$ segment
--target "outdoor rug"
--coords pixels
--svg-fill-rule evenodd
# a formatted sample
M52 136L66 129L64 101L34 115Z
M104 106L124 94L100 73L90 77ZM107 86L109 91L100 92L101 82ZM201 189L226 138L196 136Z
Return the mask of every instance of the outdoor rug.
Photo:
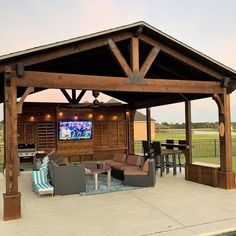
M125 186L123 185L122 181L111 177L111 185L109 188L107 185L107 175L103 174L100 174L98 180L98 190L95 190L94 179L92 175L86 175L86 192L83 192L79 194L82 195L90 195L106 193L120 191L136 189L140 188L141 187Z

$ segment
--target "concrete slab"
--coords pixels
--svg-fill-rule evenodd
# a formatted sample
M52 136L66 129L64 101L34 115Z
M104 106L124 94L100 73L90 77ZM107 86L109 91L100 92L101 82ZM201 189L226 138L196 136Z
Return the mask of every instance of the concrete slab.
M21 172L19 179L19 189L22 194L22 218L18 220L4 222L2 219L3 207L3 198L0 205L0 223L1 235L14 236L63 235L68 235L72 236L77 235L89 236L94 235L126 235L130 236L135 235L163 235L167 236L178 235L200 235L204 234L211 235L215 234L220 231L224 232L236 226L236 190L232 190L228 191L198 184L193 182L185 181L183 172L173 176L172 173L166 174L161 178L157 172L157 182L155 188L143 188L134 190L87 196L74 195L58 196L43 196L39 197L32 191L31 182L31 172ZM0 192L1 196L5 189L5 179L2 175L0 178Z

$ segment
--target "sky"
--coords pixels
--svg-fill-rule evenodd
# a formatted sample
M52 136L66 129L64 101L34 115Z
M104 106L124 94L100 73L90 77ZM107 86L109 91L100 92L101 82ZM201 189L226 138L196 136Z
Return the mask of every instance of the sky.
M195 49L236 70L236 1L234 0L138 0L59 0L55 1L51 0L12 0L10 1L0 0L1 4L0 13L0 55L6 54L18 51L96 32L139 21L144 21L158 29L170 35ZM192 121L195 122L205 121L212 122L218 121L218 113L216 103L211 99L204 99L192 102ZM184 122L184 103L170 105L152 108L152 117L159 122ZM58 91L50 90L49 93L38 95L36 94L28 97L26 101L35 100L41 101L42 97L48 101L60 101L65 101L62 95ZM236 122L236 91L231 96L231 120ZM100 95L99 100L107 101L109 97ZM88 92L83 100L93 100ZM3 115L2 106L0 106L0 121Z

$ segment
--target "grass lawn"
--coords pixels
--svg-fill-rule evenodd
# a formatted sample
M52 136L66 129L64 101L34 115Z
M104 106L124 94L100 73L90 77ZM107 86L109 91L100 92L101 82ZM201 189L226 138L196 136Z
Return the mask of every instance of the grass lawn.
M168 133L156 133L155 138L155 140L164 140L168 139L179 140L185 140L185 134ZM218 140L219 139L219 135L215 134L193 134L192 136L192 140L210 140L208 139L214 140L214 139ZM236 135L232 135L232 139L235 140L236 140Z

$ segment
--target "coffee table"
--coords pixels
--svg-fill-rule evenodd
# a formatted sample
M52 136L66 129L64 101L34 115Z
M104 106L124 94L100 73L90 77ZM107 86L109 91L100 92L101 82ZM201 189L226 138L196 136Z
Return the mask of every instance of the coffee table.
M110 187L111 183L111 169L109 165L105 164L103 168L102 169L102 165L101 164L101 168L97 168L97 163L87 163L86 162L85 167L91 171L91 173L94 177L95 190L98 190L98 180L99 174L106 173L107 173L107 186Z

